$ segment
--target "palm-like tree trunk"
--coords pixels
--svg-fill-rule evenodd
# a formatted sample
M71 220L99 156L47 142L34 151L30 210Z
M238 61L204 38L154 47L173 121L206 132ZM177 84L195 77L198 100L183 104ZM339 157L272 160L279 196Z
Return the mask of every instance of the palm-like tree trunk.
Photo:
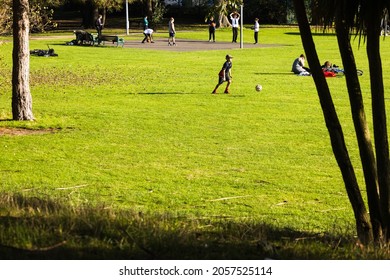
M377 159L377 167L379 186L380 203L382 211L382 225L384 232L387 232L387 239L390 239L390 191L390 173L389 148L387 132L386 111L384 92L382 66L381 61L379 39L380 41L380 23L382 12L379 6L379 1L373 1L369 7L367 25L367 52L369 64L371 85L373 118L374 128L375 144Z
M369 217L363 200L359 188L352 164L345 144L343 133L333 102L328 86L321 68L306 13L304 2L303 0L293 0L302 40L303 45L312 73L319 97L325 121L330 137L332 149L342 174L347 193L354 212L358 237L361 242L365 244L370 243L373 239Z
M29 0L13 0L13 59L12 82L12 111L14 120L33 120L34 118L32 111L32 100L29 83L29 70L30 66L29 57L29 20L28 16L29 8Z

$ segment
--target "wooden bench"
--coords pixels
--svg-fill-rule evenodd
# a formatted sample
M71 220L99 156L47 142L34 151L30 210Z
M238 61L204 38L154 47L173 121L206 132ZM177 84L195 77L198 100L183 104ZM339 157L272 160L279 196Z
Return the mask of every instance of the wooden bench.
M96 36L94 39L95 43L96 43L100 44L102 41L104 46L105 42L111 42L114 44L116 44L117 48L120 44L123 48L124 44L124 39L119 37L118 35L103 35L103 34L99 37Z

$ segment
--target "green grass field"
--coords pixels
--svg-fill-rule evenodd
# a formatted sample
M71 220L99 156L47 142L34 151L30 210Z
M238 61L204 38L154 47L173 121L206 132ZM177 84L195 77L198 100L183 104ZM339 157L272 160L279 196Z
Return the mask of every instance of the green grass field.
M97 258L113 258L112 251L117 252L116 257L150 258L138 243L147 244L161 258L223 258L261 258L268 255L281 258L388 258L378 253L346 253L337 245L343 237L348 240L346 247L353 247L354 231L354 218L331 147L312 77L297 77L290 72L293 60L303 52L298 30L294 28L263 27L260 32L260 44L278 44L274 47L228 50L233 57L233 81L230 95L211 95L217 80L217 74L224 61L227 50L212 50L185 52L158 51L132 48L65 46L70 36L31 40L30 49L45 49L49 43L60 56L51 58L31 57L31 86L35 122L11 122L11 59L12 45L6 37L0 47L0 128L24 128L45 133L21 135L0 135L0 183L3 196L0 208L0 244L11 249L8 258L25 258L24 252L66 241L62 248L80 250L79 254L69 254L70 258L87 256L92 249L107 249L106 254L97 254ZM364 192L363 181L344 78L330 78L328 82L342 123L348 147ZM320 33L315 36L316 47L321 61L329 60L336 64L341 64L335 35ZM358 68L365 72L360 78L366 105L367 116L371 121L368 66L364 44L359 49L357 39L354 43ZM382 41L384 80L388 87L390 41ZM206 39L206 30L179 31L176 39ZM175 239L194 248L184 253L179 250L170 252L161 244L173 244ZM124 231L96 237L102 223L110 228L117 222ZM81 223L90 230L73 232L78 222L64 222L69 215L83 217ZM217 41L230 41L231 32L227 30L217 30ZM256 239L274 243L272 253L260 248ZM217 249L205 252L199 249L211 237ZM334 241L318 247L310 243L313 238L320 243L327 237L335 235ZM252 31L246 28L244 36L246 43L252 43ZM32 223L42 225L32 234L28 229ZM135 223L139 230L129 237L128 231ZM140 34L131 34L125 40L140 40ZM264 86L261 92L254 91L256 83ZM166 33L156 33L155 38L165 38ZM235 256L232 252L235 248L243 248ZM59 207L46 206L54 201ZM100 220L107 215L110 222ZM38 206L31 201L40 200ZM51 220L60 215L57 222Z

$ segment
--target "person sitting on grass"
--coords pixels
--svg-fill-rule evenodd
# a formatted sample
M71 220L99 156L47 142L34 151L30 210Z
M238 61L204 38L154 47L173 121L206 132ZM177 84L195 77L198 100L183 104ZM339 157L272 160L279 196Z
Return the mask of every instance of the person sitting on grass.
M335 73L344 72L344 70L340 68L340 67L335 64L333 64L329 61L327 61L321 66L324 72L331 72Z
M307 76L311 75L310 73L310 69L304 66L305 64L305 58L304 54L301 54L300 57L296 58L293 63L291 71L298 75L303 76Z

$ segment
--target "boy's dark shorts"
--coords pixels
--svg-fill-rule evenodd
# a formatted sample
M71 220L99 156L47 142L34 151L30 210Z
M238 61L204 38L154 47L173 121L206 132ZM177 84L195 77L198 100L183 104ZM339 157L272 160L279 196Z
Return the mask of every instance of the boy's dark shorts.
M229 74L225 74L225 80L223 76L221 76L223 77L219 76L219 80L218 83L219 85L225 82L225 81L229 81L231 80L231 76L230 78Z

